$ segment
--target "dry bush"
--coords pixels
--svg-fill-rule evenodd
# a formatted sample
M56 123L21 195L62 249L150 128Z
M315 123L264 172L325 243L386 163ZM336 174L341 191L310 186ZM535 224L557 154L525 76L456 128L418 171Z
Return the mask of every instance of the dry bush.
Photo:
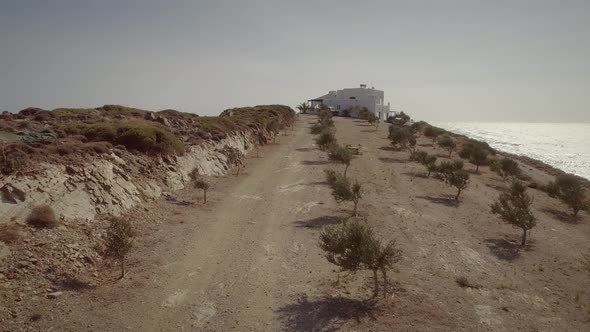
M12 225L3 225L0 229L0 241L1 241L7 244L14 244L19 242L21 238L21 234L18 229L18 226L14 224L10 224Z
M127 219L117 218L112 218L109 227L107 230L104 254L105 256L119 261L121 272L120 278L125 277L125 257L131 249L133 244L133 239L134 233L130 223Z
M40 228L52 228L58 225L58 221L55 214L52 208L48 205L42 205L34 208L31 212L26 221L29 224L35 227Z

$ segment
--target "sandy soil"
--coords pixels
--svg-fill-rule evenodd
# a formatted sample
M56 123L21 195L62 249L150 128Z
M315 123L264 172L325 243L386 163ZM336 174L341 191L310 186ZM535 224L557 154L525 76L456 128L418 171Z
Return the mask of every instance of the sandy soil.
M316 118L302 115L295 130L261 150L262 158L249 157L240 175L214 179L208 204L202 205L200 192L189 189L174 194L174 199L164 199L145 205L136 216L148 215L157 222L141 228L126 278L95 289L69 291L57 299L37 298L30 306L42 317L34 322L15 320L1 323L4 330L107 331L270 331L287 330L310 331L330 330L385 331L577 331L590 330L590 272L585 271L580 262L583 253L589 251L590 219L586 212L573 221L560 211L569 212L562 204L531 188L538 225L532 230L528 247L519 250L520 231L502 223L490 213L489 205L506 185L483 166L480 175L473 174L470 185L457 204L450 200L455 191L438 180L424 177L423 166L408 161L408 153L391 149L386 138L387 128L383 123L377 132L363 121L335 118L338 141L361 146L362 155L354 160L347 174L363 183L364 197L360 204L361 213L384 240L396 239L405 256L391 276L396 289L393 296L374 305L367 301L371 296L371 284L366 273L337 275L337 268L326 261L317 245L321 226L337 223L350 214L351 206L334 202L324 181L323 169L344 167L330 164L324 153L316 149L307 128ZM548 176L532 168L525 171L536 181L544 182ZM456 282L457 277L465 277L479 288L462 288ZM428 140L420 139L421 148L433 152Z

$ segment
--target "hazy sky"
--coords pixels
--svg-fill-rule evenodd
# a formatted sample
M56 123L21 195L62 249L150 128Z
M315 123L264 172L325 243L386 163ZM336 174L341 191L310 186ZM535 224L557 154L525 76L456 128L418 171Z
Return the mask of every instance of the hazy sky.
M531 121L590 121L590 1L499 0L477 1L414 0L402 1L302 1L259 0L165 1L0 0L0 110L17 111L30 105L50 109L58 107L94 107L106 104L120 104L153 110L171 108L201 114L217 114L225 108L258 104L279 103L294 106L301 101L322 95L331 90L366 83L384 91L394 110L404 110L419 119L434 121L448 120Z

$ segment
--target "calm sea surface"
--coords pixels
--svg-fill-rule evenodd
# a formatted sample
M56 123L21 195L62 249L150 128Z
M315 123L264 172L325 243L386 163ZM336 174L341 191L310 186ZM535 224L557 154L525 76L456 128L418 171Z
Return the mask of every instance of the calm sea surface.
M590 179L590 123L484 123L468 122L462 123L454 122L452 123L435 123L435 125L455 133L465 135L472 138L484 141L499 150L529 157L540 160L548 164L568 172Z

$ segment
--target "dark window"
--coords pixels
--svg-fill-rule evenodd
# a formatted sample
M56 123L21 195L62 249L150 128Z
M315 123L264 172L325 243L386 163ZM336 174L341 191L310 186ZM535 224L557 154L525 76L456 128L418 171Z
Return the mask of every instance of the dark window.
M340 110L340 105L337 105L337 110Z
M349 99L356 99L356 97L349 97Z

